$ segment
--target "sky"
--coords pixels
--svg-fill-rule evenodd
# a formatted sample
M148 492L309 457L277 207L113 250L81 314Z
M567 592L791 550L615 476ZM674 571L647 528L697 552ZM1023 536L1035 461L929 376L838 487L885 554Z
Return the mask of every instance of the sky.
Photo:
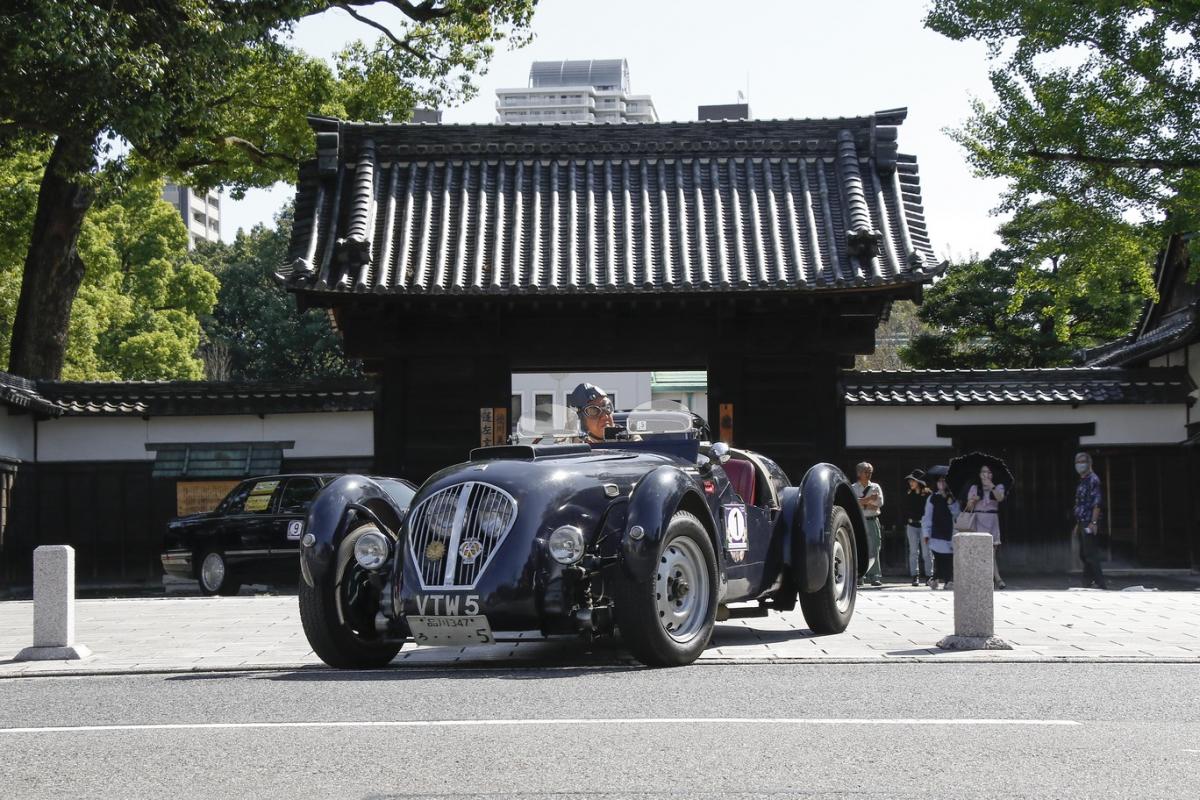
M917 155L930 234L938 257L960 260L974 253L986 254L999 244L994 231L1000 220L991 214L1004 184L973 176L962 149L946 134L969 118L971 98L991 99L985 46L975 42L957 43L922 27L927 3L922 0L730 0L540 0L532 22L533 42L515 51L501 44L486 73L478 78L478 95L459 107L444 109L444 123L485 123L495 121L495 90L528 85L529 66L536 60L627 58L633 92L652 96L661 120L696 120L698 105L737 102L738 90L747 95L752 117L760 119L855 116L902 106L910 111L899 133L900 151ZM302 22L295 31L294 44L312 55L326 58L354 39L374 40L376 32L336 9ZM252 190L243 201L223 199L222 237L230 242L238 229L268 223L295 188L281 184L270 190ZM364 12L380 21L388 21L387 9L372 8Z

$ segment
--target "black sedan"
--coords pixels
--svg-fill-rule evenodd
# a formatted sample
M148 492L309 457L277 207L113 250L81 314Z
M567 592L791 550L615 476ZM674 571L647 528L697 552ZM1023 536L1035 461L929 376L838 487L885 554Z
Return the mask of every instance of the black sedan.
M244 583L295 583L299 542L304 532L305 518L312 500L323 487L339 477L335 474L292 474L257 477L243 481L231 490L214 511L175 518L168 523L161 560L165 572L174 576L197 580L204 595L235 595ZM375 478L398 507L407 508L415 491L413 484L394 478Z

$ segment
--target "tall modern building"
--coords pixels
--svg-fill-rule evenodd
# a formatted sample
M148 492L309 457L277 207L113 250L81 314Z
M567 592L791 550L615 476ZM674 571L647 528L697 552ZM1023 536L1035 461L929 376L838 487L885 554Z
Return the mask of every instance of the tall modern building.
M658 117L650 95L635 95L631 93L628 63L622 59L572 61L541 61L532 63L528 87L497 90L498 121L502 123L557 123L580 122L616 123L631 122L658 122Z
M220 242L220 197L214 190L203 195L190 188L167 182L164 187L163 198L177 208L181 215L189 234L189 249L194 248L199 241Z

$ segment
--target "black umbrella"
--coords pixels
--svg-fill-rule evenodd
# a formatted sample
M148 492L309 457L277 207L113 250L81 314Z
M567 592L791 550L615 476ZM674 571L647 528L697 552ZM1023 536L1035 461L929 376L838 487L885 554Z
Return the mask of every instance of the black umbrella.
M965 499L969 485L979 483L979 473L984 465L990 467L994 484L1005 486L1006 492L1013 488L1013 477L1010 469L1000 458L977 451L951 459L947 476L947 482L952 491L959 492Z

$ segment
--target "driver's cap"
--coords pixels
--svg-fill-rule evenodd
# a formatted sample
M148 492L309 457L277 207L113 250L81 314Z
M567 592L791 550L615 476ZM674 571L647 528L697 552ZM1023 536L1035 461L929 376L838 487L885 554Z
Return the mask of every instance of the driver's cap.
M576 409L577 413L582 413L584 407L594 400L608 395L600 388L592 384L584 382L578 385L571 393L568 397L568 404Z

